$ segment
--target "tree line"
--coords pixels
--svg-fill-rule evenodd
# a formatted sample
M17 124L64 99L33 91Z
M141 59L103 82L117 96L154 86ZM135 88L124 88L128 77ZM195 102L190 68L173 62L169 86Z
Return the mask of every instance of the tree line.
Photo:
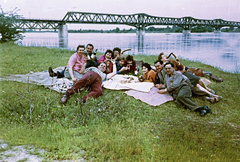
M136 33L136 30L138 29L131 29L133 28L127 29L121 29L117 27L116 29L108 30L102 30L104 29L98 30L89 29L85 30L83 29L73 30L68 30L69 33ZM145 33L182 33L183 29L182 27L179 27L175 25L171 26L173 27L166 26L168 27L161 28L157 28L152 26L145 29ZM214 28L210 26L198 26L191 28L191 32L193 33L208 32L214 32ZM240 28L236 29L234 27L231 27L227 28L222 28L221 31L224 32L240 32Z

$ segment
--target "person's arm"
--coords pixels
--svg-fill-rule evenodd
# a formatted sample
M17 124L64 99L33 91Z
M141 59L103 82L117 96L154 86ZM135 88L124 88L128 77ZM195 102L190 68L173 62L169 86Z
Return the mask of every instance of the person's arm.
M122 67L118 72L117 70L117 74L121 74L120 73L127 70L129 68L125 67Z
M158 91L159 94L163 94L167 92L168 92L167 86L167 82L166 77L165 75L164 84L164 85L159 84L161 85L160 88L163 88Z
M86 72L86 67L87 63L85 62L81 68L82 69L78 72L81 74L85 74L87 71Z
M167 92L168 92L167 88L163 89L162 89L158 91L159 94L163 94Z
M115 61L114 60L110 60L112 61L113 71L112 73L107 74L107 77L105 78L109 79L113 77L115 75L116 75L117 70Z
M178 57L176 55L172 53L171 53L166 57L169 58L172 54L177 62L178 61L179 61Z
M69 65L68 67L70 76L71 76L73 83L77 82L77 80L74 76L73 71L73 66Z

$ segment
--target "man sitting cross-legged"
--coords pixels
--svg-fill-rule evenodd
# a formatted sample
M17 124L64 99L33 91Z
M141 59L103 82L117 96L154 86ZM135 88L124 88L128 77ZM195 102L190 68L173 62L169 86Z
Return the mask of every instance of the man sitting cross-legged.
M61 99L61 103L66 103L69 96L79 91L81 88L86 87L90 88L90 93L82 98L82 101L85 102L91 97L96 98L102 95L102 82L113 77L116 73L116 68L115 61L112 60L113 68L113 72L108 74L103 73L106 71L106 64L103 62L99 63L98 67L90 67L85 69L86 65L86 61L82 68L80 72L84 74L82 78L77 81L73 86L72 88L68 89Z
M166 72L166 74L164 79L164 83L165 89L162 89L157 92L161 94L168 92L172 95L174 99L177 106L179 105L183 105L187 106L190 110L197 112L199 112L201 116L203 116L210 112L213 112L206 106L200 107L197 105L190 99L192 95L191 89L186 82L181 72L177 71L174 70L174 65L171 63L167 63L164 65Z

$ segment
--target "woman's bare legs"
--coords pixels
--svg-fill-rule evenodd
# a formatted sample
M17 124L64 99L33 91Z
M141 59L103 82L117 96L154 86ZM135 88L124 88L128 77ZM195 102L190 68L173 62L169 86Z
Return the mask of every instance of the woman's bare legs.
M205 89L210 92L212 92L212 89L208 88L204 82L203 79L200 79L198 82L199 85Z
M219 95L216 95L210 92L199 84L196 84L196 87L201 90L209 94L209 96L212 96L217 97Z

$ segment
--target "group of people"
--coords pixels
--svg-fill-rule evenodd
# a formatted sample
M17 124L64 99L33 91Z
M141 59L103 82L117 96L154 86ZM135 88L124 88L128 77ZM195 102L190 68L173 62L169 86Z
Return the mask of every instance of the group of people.
M79 45L77 48L75 53L70 57L66 67L63 71L57 71L56 74L50 66L49 69L49 76L52 77L57 76L58 79L64 77L72 80L74 84L72 88L67 90L65 94L62 96L61 101L62 103L66 103L69 96L77 92L82 88L85 87L89 88L90 92L88 95L83 97L81 101L86 102L88 98L93 97L95 98L100 96L102 93L102 87L101 89L102 82L113 77L114 75L119 74L134 74L136 70L136 62L130 54L126 58L120 48L116 47L112 50L109 49L102 55L97 59L96 53L93 52L94 48L93 44L87 44L86 49L84 45Z
M57 76L57 78L65 77L71 79L74 84L70 89L68 89L61 99L61 103L65 104L68 100L69 96L77 92L84 87L88 88L90 92L81 99L84 104L90 97L96 98L102 95L102 82L113 77L115 74L136 74L137 70L136 61L134 60L132 55L124 56L120 48L116 47L112 50L109 49L97 59L96 53L93 52L94 48L93 44L87 44L86 49L84 45L79 45L75 53L70 57L67 65L63 71L55 73L50 66L49 69L49 75L52 77ZM154 63L155 70L149 63L142 63L142 73L144 74L139 76L139 81L153 82L155 87L159 89L158 94L168 93L172 95L177 106L185 106L191 110L197 112L202 116L212 112L208 106L203 106L201 107L197 105L191 100L192 94L208 96L205 98L212 102L219 101L222 97L215 94L213 90L207 87L203 79L187 71L184 65L180 63L178 58L172 53L168 56L160 53L157 60ZM168 59L172 55L176 59Z

